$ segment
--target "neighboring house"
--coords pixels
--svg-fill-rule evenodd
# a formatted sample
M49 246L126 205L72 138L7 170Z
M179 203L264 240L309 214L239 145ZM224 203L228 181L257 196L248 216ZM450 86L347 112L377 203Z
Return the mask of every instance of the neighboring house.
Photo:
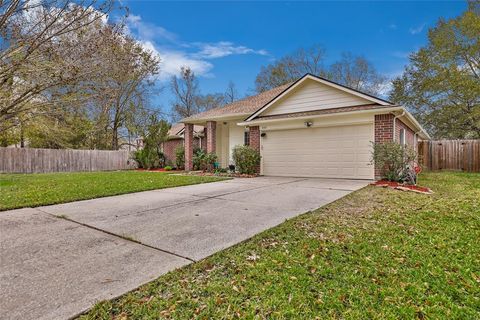
M372 142L396 141L416 147L418 138L429 139L428 135L412 115L403 107L316 76L308 74L291 84L285 85L245 99L183 119L185 144L185 164L187 171L192 169L194 125L205 126L206 148L208 152L216 152L223 168L232 162L232 149L235 145L248 144L261 152L260 173L264 175L366 179L373 179L380 174L370 163Z
M185 127L183 123L177 123L172 126L168 132L168 137L167 141L163 142L161 147L166 159L167 164L172 165L176 165L176 151L178 147L184 145L184 135ZM206 150L206 145L204 141L204 127L199 125L195 125L193 129L193 138L194 136L193 145L193 149L200 148Z

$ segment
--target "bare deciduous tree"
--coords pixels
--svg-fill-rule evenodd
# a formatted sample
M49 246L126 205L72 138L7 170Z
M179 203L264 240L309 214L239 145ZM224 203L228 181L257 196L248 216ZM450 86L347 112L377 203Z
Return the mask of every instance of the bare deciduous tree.
M173 102L172 113L173 120L179 120L193 115L201 111L197 103L198 91L198 81L193 71L188 67L182 67L180 71L180 76L173 76L171 80L171 90L175 97L175 101Z
M101 37L101 42L96 57L102 64L103 68L96 69L102 72L96 76L95 86L91 91L93 104L99 114L98 118L101 125L111 136L110 148L119 149L119 130L127 127L129 123L133 122L136 114L148 104L148 98L156 76L159 71L159 58L149 51L143 48L141 44L118 29L110 26L104 26Z
M219 93L212 93L214 94L198 95L197 95L195 100L198 107L198 111L201 112L216 108L221 107L226 103L224 94Z
M344 53L339 61L333 64L330 68L328 76L330 80L334 81L360 91L372 94L379 94L387 80L387 78L378 73L372 64L362 56L354 56L350 53Z
M225 94L224 93L226 103L231 103L237 100L238 98L238 92L235 85L233 81L229 81Z
M257 76L255 82L257 92L262 92L297 80L301 77L308 73L323 77L358 90L373 94L380 94L385 84L387 79L378 73L373 65L363 57L359 56L354 56L350 53L344 53L341 59L328 67L323 66L326 52L323 47L317 45L306 49L299 49L293 53L282 58L274 63L261 68L261 70Z
M290 54L280 59L274 63L261 68L261 70L257 76L255 82L257 92L263 92L284 84L295 81L306 73L310 73L315 75L324 76L326 72L323 65L326 51L321 45L315 45L307 49L301 48Z

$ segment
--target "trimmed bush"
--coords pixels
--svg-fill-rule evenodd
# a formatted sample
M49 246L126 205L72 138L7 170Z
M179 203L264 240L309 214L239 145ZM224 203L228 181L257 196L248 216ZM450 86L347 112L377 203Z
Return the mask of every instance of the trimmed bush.
M172 167L170 166L166 166L165 165L164 170L169 171L173 170L172 169Z
M161 152L153 149L149 149L145 148L134 152L133 159L138 163L138 167L141 168L148 169L159 168L163 166L164 162L164 154Z
M411 182L411 179L407 179L413 169L413 163L416 161L417 157L416 151L412 148L408 146L404 146L395 142L387 142L383 143L373 143L372 159L371 163L377 165L382 171L382 177L390 181L402 182L407 180Z
M185 151L184 146L181 146L181 145L177 147L175 151L176 157L176 165L178 169L184 169L185 165Z
M260 153L254 149L249 146L238 145L233 148L233 160L238 171L242 174L257 174L257 169L260 164Z
M216 154L214 153L207 153L202 149L197 149L195 150L194 151L194 155L192 160L194 169L196 170L209 171L213 171L214 164L217 160L218 158Z

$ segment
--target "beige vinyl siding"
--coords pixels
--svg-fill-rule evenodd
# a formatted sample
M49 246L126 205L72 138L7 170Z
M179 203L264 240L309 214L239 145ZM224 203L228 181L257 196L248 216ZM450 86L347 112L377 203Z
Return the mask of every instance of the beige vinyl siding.
M373 124L361 124L353 125L282 130L268 131L262 141L262 171L263 175L282 176L315 177L364 179L374 179L374 167L370 164L371 144L373 137Z
M236 122L230 122L229 125L229 163L227 164L233 164L233 148L238 145L243 145L244 143L244 134L245 128L241 126L237 126Z
M309 111L326 109L370 104L373 103L367 100L345 92L317 82L313 80L308 80L300 86L278 101L263 113L262 116Z
M218 161L221 167L225 167L228 166L229 150L228 145L229 147L229 130L228 125L225 125L221 122L217 122L216 131L216 153L218 157Z

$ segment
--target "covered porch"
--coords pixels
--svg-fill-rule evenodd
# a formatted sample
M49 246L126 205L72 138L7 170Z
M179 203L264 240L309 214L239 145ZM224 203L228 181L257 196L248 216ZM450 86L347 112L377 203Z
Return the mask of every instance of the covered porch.
M185 149L185 170L189 171L193 170L194 142L194 125L203 125L205 129L206 153L215 153L218 158L218 162L221 168L225 168L233 164L232 151L235 146L240 145L249 145L260 152L260 132L258 126L240 126L237 124L243 120L236 117L232 119L218 119L214 121L192 122L186 122L184 135Z

